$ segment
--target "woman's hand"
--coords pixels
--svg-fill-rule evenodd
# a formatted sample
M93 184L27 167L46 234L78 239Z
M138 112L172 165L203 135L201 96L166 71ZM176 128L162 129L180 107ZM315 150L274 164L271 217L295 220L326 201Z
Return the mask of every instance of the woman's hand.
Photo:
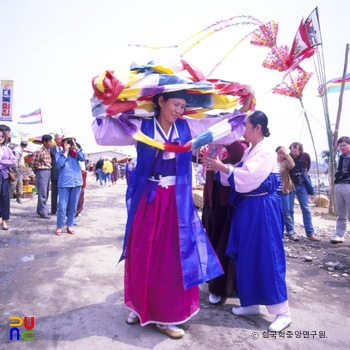
M68 142L68 140L65 140L64 143L64 153L67 157L70 147L71 149L71 146Z
M286 155L288 154L288 150L284 147L283 146L278 150L277 155L282 159L280 160L285 159Z
M221 162L218 158L210 158L206 156L203 156L202 159L202 163L203 167L207 170L218 171L228 174L229 170L229 167Z

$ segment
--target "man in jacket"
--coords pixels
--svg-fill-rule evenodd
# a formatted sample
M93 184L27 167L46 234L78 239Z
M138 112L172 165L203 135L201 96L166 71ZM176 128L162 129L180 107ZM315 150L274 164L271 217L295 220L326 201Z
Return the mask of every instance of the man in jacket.
M52 144L52 136L48 134L42 135L42 140L43 146L37 150L34 154L32 165L32 169L36 175L36 180L38 195L37 213L41 218L46 219L52 219L48 214L47 202L49 191L49 186L51 174L52 161L51 159L50 148Z
M331 239L331 243L340 243L344 242L344 236L346 229L347 220L350 220L350 137L342 136L337 142L339 148L342 154L340 155L337 171L335 175L335 188L334 190L338 214L337 218L336 227L336 232L335 236Z
M292 241L299 241L294 230L294 223L291 216L290 211L290 207L291 203L290 198L290 193L295 191L295 187L289 175L289 171L294 168L295 164L292 158L285 147L280 146L276 148L277 156L277 167L279 168L280 172L281 183L279 187L276 192L281 198L284 217L284 222L288 236Z
M54 215L56 214L57 210L58 188L57 183L58 185L58 169L56 161L56 153L57 153L62 150L61 141L63 136L59 134L55 134L54 138L56 145L50 147L50 152L52 161L51 176L51 214Z
M290 193L290 212L294 225L294 201L295 195L297 196L301 210L302 210L303 220L305 231L308 238L313 241L317 241L312 222L312 218L311 213L308 206L309 204L309 199L305 183L304 174L306 177L311 165L311 159L309 154L303 151L303 147L301 143L295 142L290 145L290 154L295 164L295 166L288 172L295 187L295 191Z

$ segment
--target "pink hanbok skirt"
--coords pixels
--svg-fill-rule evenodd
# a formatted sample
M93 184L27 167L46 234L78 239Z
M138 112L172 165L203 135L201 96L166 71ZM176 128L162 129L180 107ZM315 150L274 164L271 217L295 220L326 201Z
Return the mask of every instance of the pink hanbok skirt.
M131 229L126 250L124 284L125 290L125 305L139 316L142 326L151 323L174 324L180 324L185 322L198 312L200 304L198 286L184 290L180 257L178 221L175 192L175 186L170 186L166 189L158 186L155 199L152 203L146 205L145 194L141 199Z

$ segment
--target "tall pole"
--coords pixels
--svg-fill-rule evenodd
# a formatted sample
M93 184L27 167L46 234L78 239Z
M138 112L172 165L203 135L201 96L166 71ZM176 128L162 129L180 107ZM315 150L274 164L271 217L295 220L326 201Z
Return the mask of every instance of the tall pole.
M334 161L334 175L335 173L335 162L337 150L337 142L338 138L340 121L342 109L343 101L343 97L344 91L347 72L348 57L349 51L349 44L350 43L346 44L345 55L344 67L342 80L341 91L340 89L338 108L337 117L334 131L333 144L331 149L330 147L330 154L331 154ZM332 189L330 195L334 202L335 204L334 195L334 185L330 188ZM335 206L335 209L334 213L337 214L337 209ZM331 180L333 183L334 179L334 176L332 176Z
M333 151L334 145L334 137L331 126L329 114L327 94L327 90L324 88L324 92L321 96L321 101L322 101L325 120L327 135L329 155L329 160L330 180L330 191L328 211L329 214L334 214L334 187L331 181L334 179L336 162ZM318 10L316 7L317 11L317 17L319 24L319 34L320 40L317 45L317 50L316 54L314 58L315 71L317 75L319 86L325 86L326 82L326 73L322 39L321 30L321 23L320 19L318 15ZM318 61L316 63L315 57Z
M331 181L334 179L336 162L335 161L335 157L333 152L334 144L334 135L332 131L329 114L328 105L327 90L328 89L324 88L324 93L321 94L321 99L322 101L325 120L327 136L329 156L329 175L330 179L329 184L330 190L328 212L330 214L334 214L335 210L334 205L334 187ZM323 51L323 45L320 45L320 49L319 47L316 54L317 60L317 65L315 61L314 62L316 71L319 85L325 87L326 82L325 65Z
M349 50L349 44L346 45L345 55L344 70L343 69L342 83L339 98L338 109L337 116L334 133L334 139L333 150L334 158L336 155L337 147L336 143L338 139L339 127L342 109L343 99L344 90L345 86L347 71L348 58Z

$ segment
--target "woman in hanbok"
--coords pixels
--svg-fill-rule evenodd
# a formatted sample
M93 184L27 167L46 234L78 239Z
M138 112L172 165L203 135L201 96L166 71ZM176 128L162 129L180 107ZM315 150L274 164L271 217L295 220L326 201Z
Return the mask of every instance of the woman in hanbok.
M224 164L219 160L203 156L203 165L209 170L219 171L216 175L223 184L230 185L232 189L230 197L232 221L231 228L226 254L234 259L236 275L237 296L240 300L241 306L232 308L232 312L236 315L251 315L260 313L259 305L265 305L269 313L276 315L275 319L269 327L270 331L280 331L290 325L291 321L285 277L286 273L286 266L283 242L283 214L280 197L276 193L279 183L277 175L277 162L275 153L266 143L264 137L269 137L268 120L264 112L256 111L246 118L246 127L243 138L252 145L246 150L240 163L236 166Z
M215 179L214 171L206 171L206 180L203 191L203 199L204 203L202 213L202 221L207 234L224 270L224 274L208 282L209 296L209 302L214 305L218 305L224 303L228 297L235 295L235 271L233 261L226 254L226 250L231 224L229 216L229 201L230 187L223 185ZM222 146L223 149L221 159L225 164L235 164L240 161L245 151L248 147L247 143L241 140L238 140L229 145Z
M184 330L177 326L187 321L199 311L200 302L198 285L222 274L222 268L203 228L192 198L192 152L174 153L160 150L139 141L137 145L137 163L128 186L126 197L128 213L122 257L125 258L124 293L125 304L130 311L126 319L127 324L141 323L142 327L152 323L156 329L172 338L181 338L184 334ZM190 118L180 118L185 110L187 95L185 90L159 94L154 97L155 109L155 116L149 119L131 119L130 121L146 135L155 140L166 143L175 143L182 145L201 134L222 118L211 118L199 120ZM106 118L93 123L94 134L98 143L105 142L109 144L124 145L136 144L131 136L127 135L116 118ZM219 143L230 143L240 138L244 130L243 124L228 136L221 138Z

